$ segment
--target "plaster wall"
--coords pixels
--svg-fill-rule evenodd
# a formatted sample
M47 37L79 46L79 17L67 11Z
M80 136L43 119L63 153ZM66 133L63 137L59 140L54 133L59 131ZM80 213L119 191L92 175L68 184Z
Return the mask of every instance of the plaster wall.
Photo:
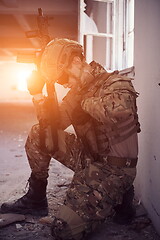
M141 125L141 132L139 135L139 159L137 175L135 183L136 194L146 209L158 233L160 234L160 158L160 88L159 84L160 82L160 11L160 0L135 0L135 61L134 61L136 77L135 78L135 86L140 95L138 99L138 104L139 118Z

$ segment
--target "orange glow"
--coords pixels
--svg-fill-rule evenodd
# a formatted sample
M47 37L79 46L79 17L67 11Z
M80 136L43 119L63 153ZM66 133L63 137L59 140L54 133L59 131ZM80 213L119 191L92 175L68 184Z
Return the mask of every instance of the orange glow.
M16 73L17 77L16 75L17 79L17 89L20 91L27 91L27 79L31 74L33 70L35 67L33 65L27 64L21 64L23 65L19 65L19 66Z

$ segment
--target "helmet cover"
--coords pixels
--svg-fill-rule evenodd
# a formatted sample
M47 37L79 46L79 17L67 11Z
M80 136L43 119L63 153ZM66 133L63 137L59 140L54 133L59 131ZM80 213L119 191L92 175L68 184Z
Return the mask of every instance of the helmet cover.
M40 67L41 73L47 83L56 82L63 84L68 81L67 80L67 75L65 72L65 70L69 65L71 61L71 56L75 55L82 56L83 52L82 46L77 42L72 40L66 39L56 39L51 41L50 41L45 48L43 53L41 59Z

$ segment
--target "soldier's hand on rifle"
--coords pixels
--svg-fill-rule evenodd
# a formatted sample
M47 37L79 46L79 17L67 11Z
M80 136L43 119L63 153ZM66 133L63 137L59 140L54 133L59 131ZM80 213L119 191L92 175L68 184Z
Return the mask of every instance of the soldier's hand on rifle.
M27 79L27 86L28 90L31 95L35 95L41 93L45 83L43 79L38 72L39 71L32 71L32 72L31 76Z

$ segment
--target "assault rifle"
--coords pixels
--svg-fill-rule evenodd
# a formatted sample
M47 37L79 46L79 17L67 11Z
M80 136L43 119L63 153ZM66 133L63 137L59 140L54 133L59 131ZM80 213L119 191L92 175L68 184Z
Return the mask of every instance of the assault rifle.
M46 125L43 121L43 116L41 121L39 121L40 127L40 131L41 138L40 136L41 147L48 152L52 154L54 154L58 149L58 136L57 132L58 112L58 105L56 93L54 84L52 83L47 83L46 86L47 94L47 98L45 106L46 106L48 111L49 111L49 119L47 119L47 122L49 122L49 126L46 128L43 127ZM30 53L26 52L20 53L17 56L17 60L18 62L29 63L35 63L37 67L37 71L40 71L40 62L41 56L45 47L50 40L50 37L48 31L48 17L44 16L41 8L38 8L38 12L37 21L38 28L37 30L29 31L26 32L26 37L29 38L33 38L37 37L40 39L41 43L41 49ZM46 141L45 137L50 138ZM47 141L47 145L46 147L46 143Z

